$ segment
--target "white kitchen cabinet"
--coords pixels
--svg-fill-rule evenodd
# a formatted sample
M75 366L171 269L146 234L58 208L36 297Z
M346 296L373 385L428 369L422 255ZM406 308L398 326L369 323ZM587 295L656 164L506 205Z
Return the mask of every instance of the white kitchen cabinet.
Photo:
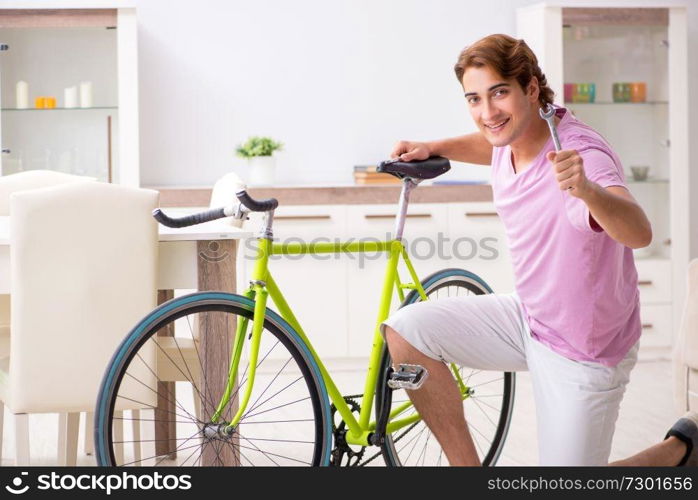
M671 332L670 328L671 322L671 304L643 304L640 313L642 325L641 348L647 348L662 347L671 341Z
M449 233L452 239L449 245L451 257L449 267L456 267L468 270L476 274L486 282L495 293L511 293L514 289L513 271L506 236L503 225L492 202L480 202L476 203L448 203Z
M0 42L8 47L0 53L0 140L3 151L0 161L0 176L27 170L46 169L86 176L130 186L139 186L138 68L136 12L134 8L65 9L17 9L1 8L0 13ZM19 107L15 87L20 80L28 83L28 107ZM91 82L92 102L81 108L80 95L81 82ZM36 98L42 96L55 98L55 108L36 108ZM76 87L77 103L66 102L65 88Z
M556 95L556 103L562 104L564 83L596 84L594 102L569 102L565 104L576 116L596 129L610 142L623 163L629 188L649 217L653 227L653 242L649 249L636 253L644 321L652 316L652 328L645 327L641 344L669 348L680 320L684 301L691 229L689 202L687 33L686 7L646 8L639 4L635 7L624 4L624 8L590 8L564 7L555 2L544 2L517 9L517 36L524 39L538 57L541 67ZM646 85L646 97L632 102L620 102L613 92L613 83L640 83ZM633 180L631 166L650 166L647 180ZM663 310L661 321L656 319Z
M636 264L638 275L638 284L640 292L640 299L641 309L640 313L642 325L641 347L645 356L644 351L660 349L672 344L673 325L678 325L679 318L673 324L673 303L672 296L673 292L671 270L671 262L667 259L637 259Z
M665 259L637 259L636 264L641 304L660 304L671 305L672 299L671 263Z

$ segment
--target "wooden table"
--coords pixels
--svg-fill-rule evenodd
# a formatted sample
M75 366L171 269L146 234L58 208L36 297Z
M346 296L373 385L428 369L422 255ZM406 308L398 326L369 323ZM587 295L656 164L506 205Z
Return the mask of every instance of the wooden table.
M228 218L187 228L173 229L159 225L158 304L173 298L175 289L196 289L200 291L213 290L236 292L236 261L238 240L252 237L252 232L232 226ZM218 331L215 325L208 325L205 334L200 337L202 357L208 360L202 375L227 372L227 356L220 354L228 351L221 343L225 337L225 332ZM10 216L0 216L0 294L11 294L10 271ZM169 436L174 437L175 422L168 422L155 428L157 442L163 444L155 453L165 453ZM173 402L163 396L159 400L156 414L167 415L174 413ZM174 390L174 382L158 382L159 393L164 395ZM215 454L204 449L202 459L203 465L213 465ZM226 380L222 380L213 387L206 387L212 395L221 394ZM167 209L168 216L179 216L193 212L185 209ZM232 462L234 457L226 457L226 462ZM156 416L155 420L167 420Z

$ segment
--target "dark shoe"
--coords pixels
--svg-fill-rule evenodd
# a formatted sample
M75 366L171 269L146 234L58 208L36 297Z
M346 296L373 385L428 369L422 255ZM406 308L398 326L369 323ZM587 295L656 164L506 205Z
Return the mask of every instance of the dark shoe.
M698 412L693 411L689 411L676 421L664 438L666 439L671 436L676 437L686 444L687 450L682 460L677 466L698 466Z

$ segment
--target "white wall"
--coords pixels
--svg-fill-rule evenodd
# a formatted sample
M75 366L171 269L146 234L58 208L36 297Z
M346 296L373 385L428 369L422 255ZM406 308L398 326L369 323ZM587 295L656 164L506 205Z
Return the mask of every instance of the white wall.
M452 67L462 46L492 32L514 33L514 8L525 1L495 0L489 2L400 0L191 1L149 0L137 2L139 25L141 100L141 166L143 183L158 185L210 185L217 177L232 169L246 176L245 163L234 156L234 146L252 134L271 135L287 144L278 161L280 183L350 182L352 165L385 160L395 140L402 138L433 138L473 131ZM475 167L477 176L487 177L487 168Z

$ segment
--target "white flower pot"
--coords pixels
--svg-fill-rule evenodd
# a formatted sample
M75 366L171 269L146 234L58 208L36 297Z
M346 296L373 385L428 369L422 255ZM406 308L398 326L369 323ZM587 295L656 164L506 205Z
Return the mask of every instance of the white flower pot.
M272 156L260 156L247 159L250 169L249 186L270 186L274 184L275 170L275 158Z

